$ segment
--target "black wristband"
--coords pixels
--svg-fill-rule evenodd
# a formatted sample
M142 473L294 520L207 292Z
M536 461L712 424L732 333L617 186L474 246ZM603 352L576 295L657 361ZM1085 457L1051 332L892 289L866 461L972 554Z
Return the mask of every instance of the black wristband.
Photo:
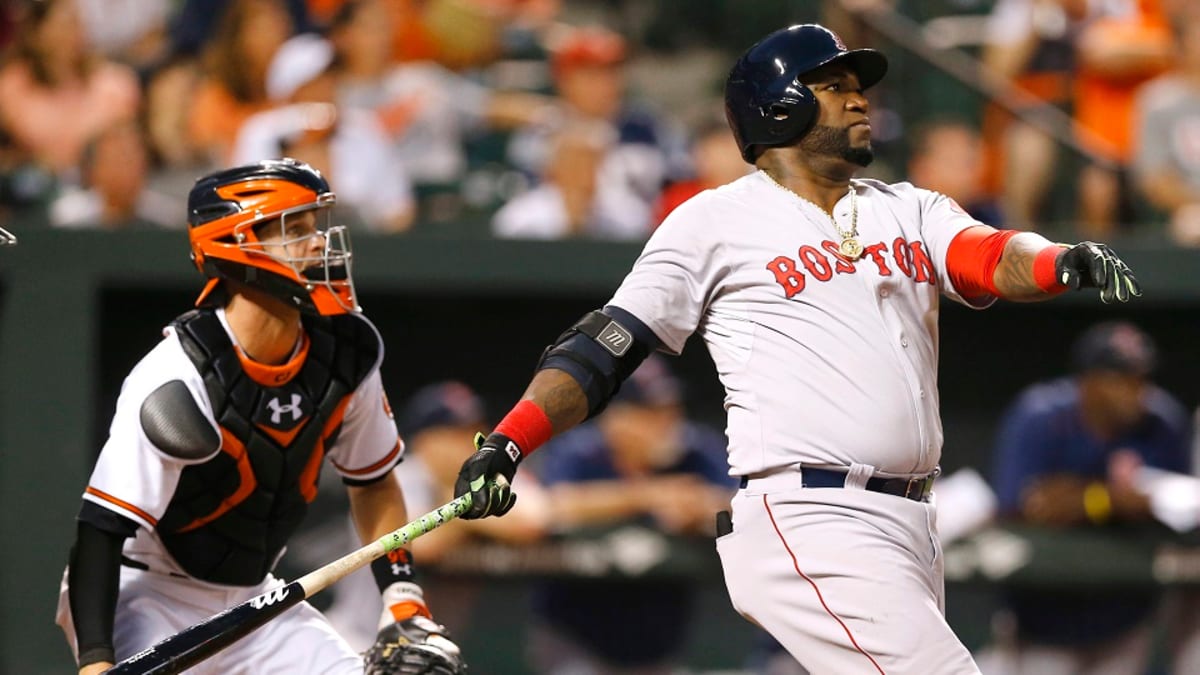
M415 575L415 568L411 552L404 549L399 549L376 559L371 564L372 572L381 593L394 583L401 582L413 582Z

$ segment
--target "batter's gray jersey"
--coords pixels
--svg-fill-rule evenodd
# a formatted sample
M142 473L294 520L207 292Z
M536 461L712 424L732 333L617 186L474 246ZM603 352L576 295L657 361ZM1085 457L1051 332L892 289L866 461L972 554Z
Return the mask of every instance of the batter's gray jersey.
M853 219L852 200L857 202L857 232L867 252L854 263L835 254L840 239L827 213L780 187L760 171L717 189L703 192L676 209L658 229L610 302L640 318L664 343L665 349L678 354L691 334L698 331L706 343L726 391L730 468L733 475L750 475L790 465L845 467L853 463L872 465L878 475L911 475L932 472L939 459L943 439L936 392L939 292L970 306L984 307L994 298L960 298L946 272L946 252L954 236L978 223L945 196L904 184L855 179L856 200L844 196L833 209L839 225L848 230Z

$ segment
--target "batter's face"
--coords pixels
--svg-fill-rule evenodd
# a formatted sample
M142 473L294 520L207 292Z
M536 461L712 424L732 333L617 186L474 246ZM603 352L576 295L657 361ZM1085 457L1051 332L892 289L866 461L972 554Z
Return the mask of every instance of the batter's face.
M869 106L858 77L847 64L836 63L818 69L806 75L802 81L814 94L818 102L818 117L813 127L801 140L799 146L803 151L811 155L837 158L862 167L869 165L873 159L868 111Z

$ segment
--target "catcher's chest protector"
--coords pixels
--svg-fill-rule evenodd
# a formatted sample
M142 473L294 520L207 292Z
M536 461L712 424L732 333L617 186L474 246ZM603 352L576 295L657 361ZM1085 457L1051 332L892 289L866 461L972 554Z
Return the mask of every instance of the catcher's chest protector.
M185 468L166 512L156 528L166 549L191 576L210 582L235 585L254 585L269 573L317 493L317 483L324 454L336 439L348 398L371 371L383 349L377 334L364 318L354 315L303 318L309 344L307 357L298 371L273 387L258 383L247 374L231 341L213 310L200 308L178 317L174 322L184 350L202 376L222 438L222 450L206 462Z

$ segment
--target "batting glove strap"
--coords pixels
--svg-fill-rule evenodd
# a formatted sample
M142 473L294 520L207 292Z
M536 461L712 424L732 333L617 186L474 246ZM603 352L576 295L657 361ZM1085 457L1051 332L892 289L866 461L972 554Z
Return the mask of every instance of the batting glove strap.
M383 591L382 598L384 608L377 629L382 629L392 623L409 619L415 616L432 617L425 603L421 587L414 583L408 582L396 582Z

